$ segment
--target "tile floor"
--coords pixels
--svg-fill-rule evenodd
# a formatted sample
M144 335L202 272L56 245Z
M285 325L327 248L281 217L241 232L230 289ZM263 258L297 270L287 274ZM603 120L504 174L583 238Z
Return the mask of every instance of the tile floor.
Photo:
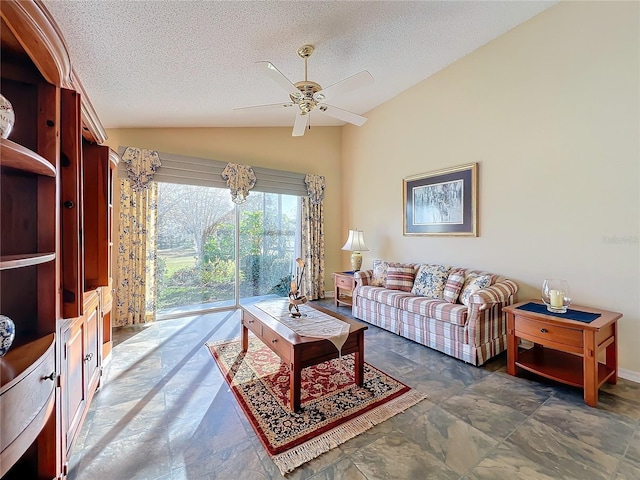
M479 369L370 325L366 333L365 360L405 383L428 394L430 398L295 470L286 478L322 480L433 479L580 479L640 480L640 384L621 379L618 385L602 387L598 409L584 405L581 390L545 382L532 376L510 377L506 372L504 354ZM116 329L114 350L70 457L70 480L170 480L223 479L254 480L283 478L266 454L204 345L205 341L232 338L239 335L239 315L238 311L213 313L157 322L149 326ZM319 302L325 307L334 308L330 299ZM349 308L339 307L340 313L349 314Z

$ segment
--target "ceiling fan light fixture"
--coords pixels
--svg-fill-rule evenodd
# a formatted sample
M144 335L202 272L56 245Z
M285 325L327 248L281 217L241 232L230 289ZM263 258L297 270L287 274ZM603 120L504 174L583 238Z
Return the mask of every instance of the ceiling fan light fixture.
M313 45L304 45L297 50L298 55L304 59L305 69L304 80L294 83L285 76L270 62L264 61L256 62L268 76L288 92L291 103L283 104L284 107L290 107L297 104L299 110L296 114L292 136L302 136L309 123L310 112L316 108L325 115L359 126L363 125L367 119L361 115L330 105L324 104L325 100L335 98L341 94L343 95L357 88L373 83L373 78L368 71L362 71L331 85L325 89L319 84L308 80L308 59L314 51ZM271 105L260 105L252 107L245 107L244 109L253 108L274 107L278 104Z

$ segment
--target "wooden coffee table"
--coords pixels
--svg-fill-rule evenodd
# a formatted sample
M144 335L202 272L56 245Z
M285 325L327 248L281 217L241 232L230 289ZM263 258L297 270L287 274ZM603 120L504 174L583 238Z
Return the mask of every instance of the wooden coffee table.
M299 411L301 399L301 372L303 368L319 364L338 357L338 352L334 344L328 340L309 337L299 335L262 310L253 305L246 305L242 307L241 331L242 351L248 351L248 330L252 331L256 336L285 362L290 366L290 404L292 411ZM363 386L364 374L364 332L368 327L363 324L353 320L339 316L323 309L317 309L324 313L345 322L350 325L349 335L342 349L342 355L355 353L355 383L359 386Z

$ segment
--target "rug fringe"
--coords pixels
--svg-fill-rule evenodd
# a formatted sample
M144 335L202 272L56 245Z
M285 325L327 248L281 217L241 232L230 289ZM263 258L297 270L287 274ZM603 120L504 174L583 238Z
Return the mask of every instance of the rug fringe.
M348 422L302 444L272 457L273 461L279 469L283 476L303 464L330 450L396 415L403 412L410 407L427 398L426 394L414 390L410 391L353 419Z

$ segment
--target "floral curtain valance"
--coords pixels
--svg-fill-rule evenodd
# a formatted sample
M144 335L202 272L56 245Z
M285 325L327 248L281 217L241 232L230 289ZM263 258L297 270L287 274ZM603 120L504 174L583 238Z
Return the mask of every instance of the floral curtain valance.
M228 163L221 174L223 179L227 180L227 184L231 191L232 200L234 203L241 204L245 202L250 190L256 185L256 176L251 166L231 163Z
M131 186L134 191L139 191L146 190L152 180L157 169L162 165L157 151L152 150L148 150L132 147L127 147L123 153L122 160L126 165L128 176L131 182Z
M320 204L323 200L324 196L325 182L325 178L326 177L312 174L307 174L305 177L305 183L307 186L308 197L309 197L311 204L316 205Z

